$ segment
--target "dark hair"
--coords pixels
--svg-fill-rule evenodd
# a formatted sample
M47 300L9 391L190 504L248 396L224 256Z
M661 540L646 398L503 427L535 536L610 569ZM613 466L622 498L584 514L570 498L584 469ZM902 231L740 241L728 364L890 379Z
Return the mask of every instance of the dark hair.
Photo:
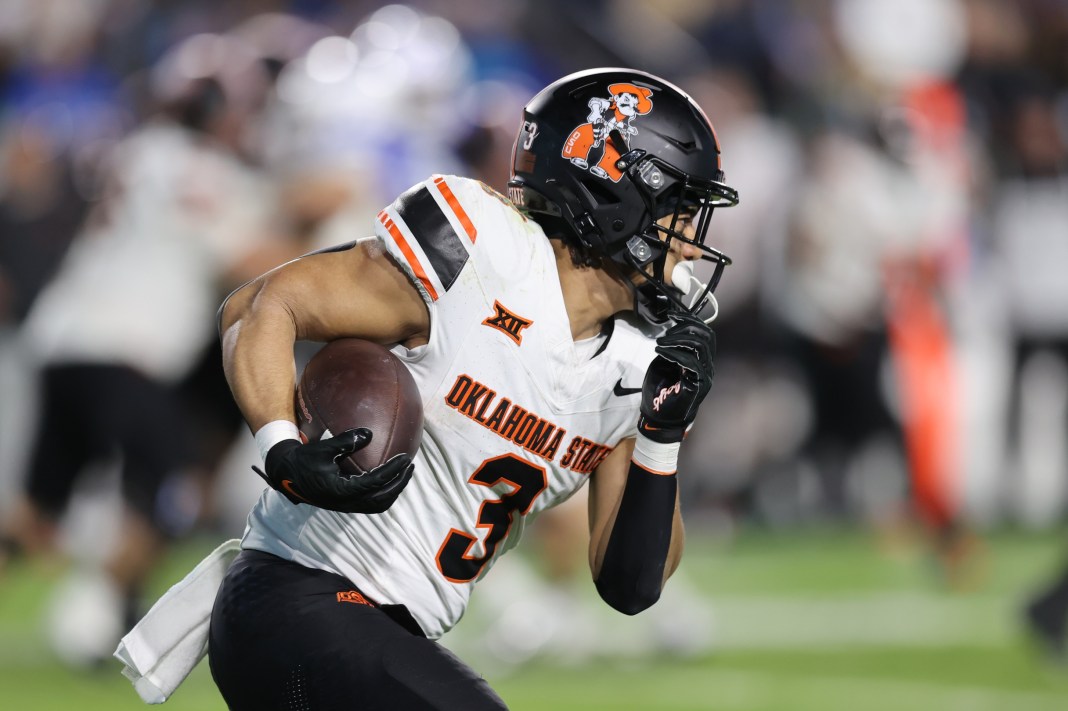
M568 250L573 264L578 267L602 268L604 264L603 256L594 253L588 248L575 240L563 239Z

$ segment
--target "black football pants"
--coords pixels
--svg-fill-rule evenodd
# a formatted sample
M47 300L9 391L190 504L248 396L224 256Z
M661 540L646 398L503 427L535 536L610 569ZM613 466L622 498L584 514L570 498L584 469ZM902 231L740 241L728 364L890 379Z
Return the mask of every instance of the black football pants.
M77 478L88 465L107 461L122 454L122 493L127 504L163 529L158 502L160 488L167 476L175 474L188 464L185 424L174 393L166 386L127 366L85 363L47 366L41 374L41 412L26 489L27 496L43 511L58 517L67 507Z
M507 708L486 682L448 650L423 636L406 609L400 606L379 607L362 596L346 578L328 572L311 569L262 552L245 550L235 559L217 595L210 624L209 657L211 673L229 708L235 711L415 711L428 710L499 711Z

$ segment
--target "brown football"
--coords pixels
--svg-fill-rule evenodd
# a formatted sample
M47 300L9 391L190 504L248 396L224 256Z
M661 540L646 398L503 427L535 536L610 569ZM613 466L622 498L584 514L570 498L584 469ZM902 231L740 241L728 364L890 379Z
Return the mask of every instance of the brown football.
M299 428L306 441L318 441L327 432L335 435L352 428L367 427L372 433L372 440L368 445L340 462L341 470L347 474L360 474L403 452L414 458L421 442L423 414L420 394L413 377L404 364L383 346L361 339L347 338L329 342L311 358L300 377L296 394L296 405Z

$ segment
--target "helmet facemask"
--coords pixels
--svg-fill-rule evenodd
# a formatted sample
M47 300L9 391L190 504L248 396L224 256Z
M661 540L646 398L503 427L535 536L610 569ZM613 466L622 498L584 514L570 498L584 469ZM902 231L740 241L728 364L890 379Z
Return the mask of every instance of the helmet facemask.
M643 277L643 283L635 285L636 311L651 322L663 322L674 312L697 317L709 304L714 308L708 322L715 318L714 292L726 267L731 264L730 258L705 243L714 208L737 205L737 192L722 182L722 173L716 170L715 179L705 179L690 175L656 156L639 149L625 153L618 162L624 170L624 179L631 181L646 206L646 225L632 236L621 249L610 255L614 261L633 270ZM699 260L715 264L711 276L704 284L692 272L692 262L678 262L671 275L665 274L666 260L675 240L700 250ZM693 224L693 234L688 238L682 231L686 223Z

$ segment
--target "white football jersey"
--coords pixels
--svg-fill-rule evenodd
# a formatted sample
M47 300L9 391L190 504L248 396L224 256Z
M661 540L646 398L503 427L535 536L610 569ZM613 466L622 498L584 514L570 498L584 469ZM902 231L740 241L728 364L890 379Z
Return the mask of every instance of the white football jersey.
M392 350L412 372L424 402L424 432L412 480L389 511L376 515L342 514L307 506L293 506L279 493L268 489L251 514L243 545L345 576L367 595L382 604L405 604L430 638L438 638L461 618L473 587L502 553L515 545L532 516L571 497L619 442L635 434L642 380L654 353L654 340L628 321L616 319L610 339L593 357L573 342L551 244L537 224L524 218L505 198L475 180L436 176L407 191L379 215L375 231L387 250L412 278L428 304L431 326L429 343L410 350L398 346Z

